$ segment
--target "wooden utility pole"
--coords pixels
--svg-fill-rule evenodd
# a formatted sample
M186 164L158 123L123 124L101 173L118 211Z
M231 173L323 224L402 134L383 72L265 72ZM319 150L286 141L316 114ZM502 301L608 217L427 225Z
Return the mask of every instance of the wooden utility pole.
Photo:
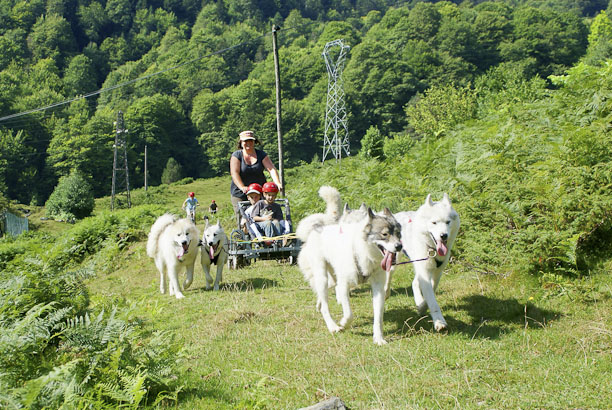
M277 125L278 147L279 167L280 181L283 188L281 193L284 196L286 188L284 177L283 153L281 119L281 95L280 74L276 32L281 28L273 24L272 29L273 49L275 72L276 94L276 113Z
M147 176L148 172L147 161L147 144L145 144L144 149L144 188L146 192L148 188L148 181Z

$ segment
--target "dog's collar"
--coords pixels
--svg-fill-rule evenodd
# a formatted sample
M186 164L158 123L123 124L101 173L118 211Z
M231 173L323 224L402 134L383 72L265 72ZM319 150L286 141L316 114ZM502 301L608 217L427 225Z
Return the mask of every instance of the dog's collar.
M437 250L434 248L429 247L429 257L433 259L434 260L436 264L436 268L440 268L444 262L444 260L441 261L436 258L435 256L437 256Z

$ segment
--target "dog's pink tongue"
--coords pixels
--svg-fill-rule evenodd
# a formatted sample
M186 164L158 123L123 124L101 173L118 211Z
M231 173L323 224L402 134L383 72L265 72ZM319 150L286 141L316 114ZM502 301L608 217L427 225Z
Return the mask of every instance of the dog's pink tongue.
M210 259L214 259L214 256L215 250L214 246L210 246L209 249L209 253Z
M446 246L442 240L438 240L436 244L437 246L436 250L438 255L443 256L445 256L447 252L448 251Z
M388 252L390 251L385 250L383 258L381 262L381 268L386 271L388 271L391 269L394 257L394 253Z
M177 256L177 259L179 259L183 257L186 251L186 247L187 248L189 247L186 245L182 245L179 249Z

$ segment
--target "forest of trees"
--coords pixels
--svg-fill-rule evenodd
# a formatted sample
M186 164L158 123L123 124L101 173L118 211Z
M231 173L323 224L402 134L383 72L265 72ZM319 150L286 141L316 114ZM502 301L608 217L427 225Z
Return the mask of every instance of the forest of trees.
M128 154L131 185L138 187L144 183L144 145L148 151L149 184L159 184L170 157L177 161L185 176L202 177L225 174L240 129L254 129L272 159L277 156L274 75L270 35L272 24L281 26L279 33L285 167L290 167L319 158L322 148L325 106L328 79L321 53L326 42L341 38L351 47L344 74L352 153L357 152L366 133L370 144L382 139L427 137L426 119L410 108L432 87L474 88L486 82L488 88L503 87L506 78L541 78L561 74L582 59L594 66L612 55L612 24L606 14L607 1L550 0L546 2L510 1L460 3L380 0L217 0L0 0L0 192L6 198L24 203L43 204L61 177L77 171L89 179L97 197L110 194L115 122L119 110L123 111L128 135ZM45 110L35 109L68 101ZM33 110L25 115L12 115Z

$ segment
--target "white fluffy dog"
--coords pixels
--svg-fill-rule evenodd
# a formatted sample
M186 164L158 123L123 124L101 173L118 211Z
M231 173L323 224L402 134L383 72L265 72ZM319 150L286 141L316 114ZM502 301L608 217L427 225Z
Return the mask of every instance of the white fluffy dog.
M304 242L298 257L298 265L317 296L317 307L320 311L330 332L339 332L351 323L353 316L349 302L349 289L367 280L371 282L374 314L373 335L373 342L379 345L386 344L382 332L382 325L384 310L384 299L385 269L389 268L393 260L392 255L401 250L400 233L401 227L387 208L381 215L376 215L368 207L362 217L346 222L339 221L340 196L333 187L321 187L319 194L327 203L327 213L312 215L301 221L296 231L299 238ZM343 309L343 316L338 326L331 317L328 305L328 289L336 286L336 299Z
M447 329L447 324L435 297L435 293L444 269L448 263L451 251L460 227L460 219L458 214L454 209L446 192L440 202L433 202L429 194L424 203L417 211L399 212L394 215L402 227L402 241L404 249L411 259L429 258L427 260L414 262L415 277L412 284L414 299L420 314L424 314L428 307L436 331L442 331Z
M220 283L222 280L222 274L224 266L228 259L228 241L227 236L221 226L219 220L215 225L210 225L207 216L204 233L202 239L201 264L205 275L207 284L206 289L210 291L213 280L210 274L211 263L216 265L216 276L214 282L214 290L218 292Z
M178 274L185 268L186 274L184 289L188 288L192 284L195 260L198 250L199 232L194 223L187 219L178 219L175 215L165 214L158 218L152 226L148 237L147 248L147 255L154 259L156 267L160 273L160 292L164 294L166 289L165 278L167 274L169 281L169 295L175 295L178 300L184 297L178 284Z

